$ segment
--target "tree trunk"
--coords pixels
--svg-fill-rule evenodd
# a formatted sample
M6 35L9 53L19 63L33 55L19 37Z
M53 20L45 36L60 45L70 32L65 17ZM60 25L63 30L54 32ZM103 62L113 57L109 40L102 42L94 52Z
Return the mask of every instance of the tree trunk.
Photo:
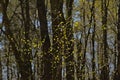
M103 59L102 61L103 65L102 63L101 76L101 80L106 80L104 79L109 80L109 69L108 58L107 45L107 10L108 12L107 7L107 1L106 0L102 0L101 3L102 8L101 6L102 12L102 22L103 36L103 55L102 53Z
M47 22L46 13L45 0L37 0L38 15L40 23L41 38L42 46L43 58L42 56L43 61L42 59L43 71L45 72L41 74L43 74L42 79L43 80L51 80L52 78L52 65L51 61L52 59L52 55L50 53L50 40L48 30Z
M1 49L0 51L0 80L2 80L2 58L1 60L2 56L1 58L2 53L1 55Z
M96 26L95 13L95 0L94 0L92 4L91 15L92 18L93 16L93 26L92 39L92 74L93 72L92 76L92 80L96 80L95 71L95 65L96 67L95 62L95 38Z
M53 63L53 79L51 80L57 80L55 79L60 80L62 80L62 72L61 74L62 68L62 58L63 44L63 31L65 20L63 14L63 10L62 12L63 8L63 0L50 0L51 5L51 9L52 21L52 25L53 39L52 38L53 42L53 46L52 44L53 50L52 49L53 53L52 53L54 56L52 63Z
M7 64L6 62L7 70L7 80L10 80L10 67L9 69L10 65L9 66L10 62L10 58L9 49L10 48L6 47L7 51L6 56L7 54L6 58L7 56Z
M80 78L81 80L85 80L85 68L86 64L85 66L86 60L86 54L87 44L88 38L88 34L86 34L86 11L84 7L82 13L82 17L83 29L84 27L83 33L85 37L84 44L84 48L82 49L84 49L82 54L81 61L81 67L80 74L81 72ZM84 0L83 5L85 6L85 2ZM89 31L88 30L88 32L89 32Z
M67 15L66 20L66 26L67 24L66 29L66 35L67 39L65 41L65 53L64 53L66 57L65 59L66 65L66 79L69 80L74 80L74 63L75 65L74 60L74 52L73 54L74 46L73 31L72 21L72 17L73 3L74 0L67 0L66 3L66 8L67 10L66 9L67 13L66 17Z
M117 49L118 53L117 60L117 68L114 75L114 80L119 80L120 78L120 0L118 0L118 17L117 30L118 31L117 34Z
M33 80L32 69L31 61L32 59L32 55L31 57L32 53L30 47L30 38L29 34L30 28L30 20L29 5L29 0L22 0L20 1L21 3L21 11L23 12L22 15L23 13L22 17L24 22L25 35L23 36L25 36L25 40L24 49L23 48L24 53L20 53L24 56L22 57L23 59L23 63L18 63L22 66L20 68L21 76L21 80Z

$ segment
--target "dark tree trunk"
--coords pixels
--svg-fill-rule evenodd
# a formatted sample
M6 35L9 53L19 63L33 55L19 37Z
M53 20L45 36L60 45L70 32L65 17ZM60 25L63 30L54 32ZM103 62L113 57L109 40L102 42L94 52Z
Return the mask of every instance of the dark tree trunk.
M1 49L0 51L0 80L2 80L2 60L1 57L2 59L1 54Z
M9 48L5 47L7 50L7 55L6 53L7 57L7 64L6 62L7 70L7 80L10 80L10 68L8 67L10 67L9 63L10 65L10 58L9 54L10 56L9 51L10 53Z
M104 79L109 80L109 69L108 58L107 45L107 10L108 12L107 5L107 0L102 0L101 3L102 8L101 6L102 12L102 22L103 36L103 55L102 53L103 58L102 63L103 63L102 66L103 66L101 70L101 80L106 80Z
M80 56L82 49L82 47L81 38L79 42L77 42L77 55L78 53L77 58L76 67L77 75L77 79L79 80L81 75L80 65L81 63L81 54Z
M43 58L42 62L44 74L43 72L42 75L43 73L42 80L51 80L52 78L52 62L51 64L52 58L52 54L50 54L50 40L48 31L47 18L46 13L45 0L37 0L38 15L40 23L41 38L42 46L43 57L42 60Z
M92 80L96 80L95 71L95 65L96 67L95 62L95 36L96 30L96 26L95 13L95 0L94 0L92 4L91 15L92 18L93 16L93 26L92 39L92 74L93 72L92 77L93 77Z
M120 0L118 0L118 17L117 30L118 31L117 34L117 49L118 53L117 60L117 68L114 75L114 80L119 80L120 78Z
M66 26L67 24L66 29L66 34L67 40L65 40L65 53L64 53L66 57L65 59L66 65L66 79L69 80L74 80L74 63L75 65L74 60L74 52L73 54L74 46L73 31L72 21L72 17L73 3L74 0L66 0L66 8L67 10L66 9L67 13L66 17L67 15L66 20Z
M53 39L52 38L53 42L53 46L52 44L53 50L52 49L53 53L52 53L54 56L52 63L53 63L53 80L57 80L55 79L59 80L62 80L62 72L61 74L62 68L62 55L63 43L64 45L63 40L63 31L62 31L64 26L65 20L63 14L63 10L62 12L63 8L63 0L50 0L51 5L51 9L52 21L52 25Z
M22 0L20 1L21 3L21 11L23 11L22 15L23 13L22 17L23 17L24 25L25 35L24 34L25 38L24 50L23 48L24 53L20 53L23 55L23 63L20 64L21 63L19 63L21 66L22 69L20 70L21 74L21 80L33 80L32 70L32 66L30 61L32 60L32 55L31 57L32 53L30 47L30 35L29 37L30 32L29 34L30 28L30 20L29 5L29 0Z
M82 13L82 15L83 19L82 17L83 29L84 27L83 33L85 37L84 44L84 48L81 58L81 67L80 74L81 72L80 79L83 80L85 79L85 70L86 56L86 50L87 46L88 36L90 34L86 34L86 11L84 7ZM83 5L85 6L85 2L84 0ZM89 32L89 31L88 30L88 32Z

